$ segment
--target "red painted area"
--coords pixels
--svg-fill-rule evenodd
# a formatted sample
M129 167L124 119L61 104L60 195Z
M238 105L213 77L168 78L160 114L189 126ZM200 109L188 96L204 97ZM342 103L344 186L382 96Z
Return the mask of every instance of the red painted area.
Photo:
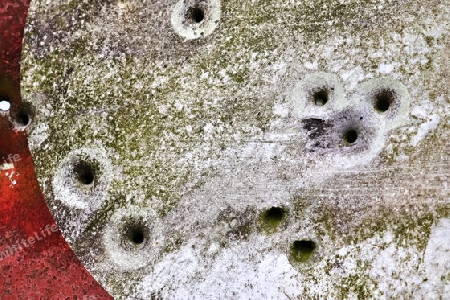
M19 67L24 27L29 0L0 0L0 97L7 98L11 103L10 114L0 113L0 269L2 280L0 280L0 299L112 299L86 270L73 253L58 230L48 209L37 182L33 164L27 143L27 138L24 132L14 130L12 123L13 116L21 108ZM5 160L13 168L3 170Z

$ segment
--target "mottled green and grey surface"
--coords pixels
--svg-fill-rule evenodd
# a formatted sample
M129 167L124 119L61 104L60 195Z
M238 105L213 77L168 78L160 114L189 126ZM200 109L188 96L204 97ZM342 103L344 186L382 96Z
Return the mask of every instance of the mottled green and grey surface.
M22 97L33 105L33 121L29 128L29 140L39 181L50 208L68 243L95 278L116 298L150 299L154 295L169 299L196 298L346 299L385 298L450 298L450 228L449 149L450 1L405 0L259 0L94 0L33 0L30 8L22 62Z

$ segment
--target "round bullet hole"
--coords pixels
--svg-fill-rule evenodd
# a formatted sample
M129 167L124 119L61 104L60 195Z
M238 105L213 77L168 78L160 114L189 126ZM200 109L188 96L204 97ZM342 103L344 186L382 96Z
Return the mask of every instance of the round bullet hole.
M264 220L268 222L269 223L279 223L283 219L284 213L283 209L282 209L278 207L272 207L264 213Z
M358 134L356 130L352 129L348 130L344 133L343 139L346 144L351 144L355 143L358 137Z
M171 17L171 23L172 27L176 33L187 40L202 38L204 38L213 33L220 21L221 13L221 0L179 0L173 9Z
M329 95L327 90L326 89L322 89L313 93L313 100L315 105L318 106L323 106L327 103L329 99Z
M200 23L204 20L205 16L205 13L202 7L198 6L194 6L196 7L190 7L187 11L185 18L193 23Z
M8 111L10 109L11 105L9 101L5 100L1 100L0 103L0 110L3 111Z
M266 232L271 233L276 231L278 227L285 217L285 212L283 208L277 207L271 207L271 208L267 210L262 213L260 218L261 224L261 226Z
M24 102L19 110L13 112L11 119L11 121L13 124L15 129L19 131L21 131L28 127L32 121L34 115L34 111L32 106L29 102Z
M73 150L59 163L52 180L52 188L54 195L54 201L62 202L66 206L72 208L93 211L99 209L106 199L109 192L109 187L113 178L113 169L105 149L98 145L84 147Z
M29 115L26 111L22 110L21 110L16 114L15 118L15 122L21 127L25 127L29 125L31 119Z
M77 181L84 185L89 185L93 183L95 178L95 173L94 169L91 164L88 163L84 161L81 161L74 165L73 172Z
M147 243L148 238L150 233L147 222L145 221L145 217L141 216L135 216L131 218L127 216L123 219L122 224L119 230L121 238L121 242L122 248L126 251L132 251L142 249Z
M128 230L127 234L126 234L128 238L130 241L131 242L136 245L142 244L144 241L144 231L142 228L138 227L130 227Z
M312 241L308 240L297 240L292 243L290 251L293 259L300 262L308 260L313 253L316 248L316 244Z
M118 209L112 214L108 223L105 227L105 231L102 236L103 244L110 260L112 264L111 267L118 267L119 271L130 270L134 270L149 265L157 260L163 247L166 247L165 238L163 235L162 224L156 212L150 209L146 205L138 206L131 204ZM120 199L126 199L126 195L121 195Z
M395 95L393 91L389 90L380 90L375 96L374 103L374 107L378 112L382 113L388 111L395 99Z

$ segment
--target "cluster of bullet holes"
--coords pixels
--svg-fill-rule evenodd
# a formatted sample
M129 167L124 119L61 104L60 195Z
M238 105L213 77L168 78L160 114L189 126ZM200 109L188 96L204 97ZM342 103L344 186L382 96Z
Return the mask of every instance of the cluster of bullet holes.
M286 218L287 212L285 208L279 207L272 207L262 212L260 218L261 226L266 233L271 234L277 231ZM306 262L311 256L316 249L316 243L310 240L303 239L305 240L297 240L292 243L289 248L289 255L292 260L296 262Z
M221 13L220 0L179 0L172 11L171 22L173 28L176 33L187 40L190 40L208 36L213 32L218 25Z
M383 135L389 130L401 125L400 120L405 120L408 114L407 95L406 89L399 81L389 78L375 78L361 84L359 90L349 98L344 97L343 85L335 74L319 73L309 75L293 89L292 98L294 114L299 117L309 140L306 147L309 152L330 153L339 153L341 149L347 153L361 153L373 146L375 138Z

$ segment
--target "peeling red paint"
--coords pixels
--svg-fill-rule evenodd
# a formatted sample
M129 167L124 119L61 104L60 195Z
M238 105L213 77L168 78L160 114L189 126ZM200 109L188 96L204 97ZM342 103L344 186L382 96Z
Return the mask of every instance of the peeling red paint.
M0 299L112 299L86 270L73 253L56 227L39 187L27 143L27 138L24 132L14 130L9 116L14 115L22 105L20 94L20 59L23 36L23 31L30 0L0 0L0 97L7 97L11 105L10 114L0 114L0 271L2 275L0 294ZM15 156L16 159L11 166L11 157ZM9 164L4 166L5 161Z

